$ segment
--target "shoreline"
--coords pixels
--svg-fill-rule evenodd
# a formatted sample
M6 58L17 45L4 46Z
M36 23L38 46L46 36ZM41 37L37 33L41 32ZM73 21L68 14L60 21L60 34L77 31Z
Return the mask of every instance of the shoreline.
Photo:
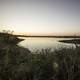
M46 38L80 38L80 36L32 36L20 35L15 35L13 36L20 37L30 37L35 38L33 37L37 38L37 37L41 38L45 37Z
M68 40L59 40L59 42L67 43L71 44L75 44L80 45L80 39L72 39Z

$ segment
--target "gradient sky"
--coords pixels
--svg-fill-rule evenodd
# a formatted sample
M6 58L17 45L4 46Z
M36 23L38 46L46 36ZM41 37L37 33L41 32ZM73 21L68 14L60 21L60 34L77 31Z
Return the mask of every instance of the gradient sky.
M51 35L58 34L73 34L71 33L75 34L80 33L80 0L0 0L0 29L7 28L14 30L17 33L22 33L33 34L33 35L37 33L38 34L53 34Z

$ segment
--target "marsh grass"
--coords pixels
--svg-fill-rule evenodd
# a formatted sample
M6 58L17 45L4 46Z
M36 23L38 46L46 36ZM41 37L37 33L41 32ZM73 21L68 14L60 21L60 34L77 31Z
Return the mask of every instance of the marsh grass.
M67 49L65 48L60 50L56 50L53 52L47 50L47 49L41 51L40 50L38 54L32 54L30 51L29 53L27 49L25 52L23 48L21 51L21 48L15 47L17 48L3 50L4 51L0 52L0 79L3 80L10 80L8 79L13 80L80 80L80 74L79 76L80 72L80 49L78 49L77 53L75 49ZM16 49L16 51L14 50Z
M14 44L13 46L9 41L8 44L5 40L5 37L0 37L0 80L80 80L80 47L74 48L63 48L56 50L52 51L52 50L48 48L49 49L42 49L40 52L39 50L35 52L35 54L27 49L20 47ZM5 41L1 42L3 39L1 38L4 38L4 40ZM1 44L5 46L1 47ZM9 39L8 37L7 40ZM3 43L5 42L6 44Z

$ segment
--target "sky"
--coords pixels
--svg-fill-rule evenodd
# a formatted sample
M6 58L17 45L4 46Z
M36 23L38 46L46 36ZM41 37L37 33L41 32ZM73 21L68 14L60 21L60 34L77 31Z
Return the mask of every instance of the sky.
M0 0L0 30L5 29L15 30L13 31L16 33L20 33L32 35L43 35L43 34L47 35L51 34L49 35L58 35L63 34L61 35L70 34L80 34L80 0Z

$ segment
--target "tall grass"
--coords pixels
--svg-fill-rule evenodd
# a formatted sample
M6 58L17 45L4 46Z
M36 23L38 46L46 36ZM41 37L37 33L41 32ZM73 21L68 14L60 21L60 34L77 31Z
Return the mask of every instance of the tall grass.
M76 49L72 48L66 49L68 48L63 48L53 51L50 49L42 49L40 52L39 50L35 52L35 54L27 49L20 47L16 45L13 45L9 43L8 43L3 47L1 49L1 45L0 48L0 80L80 80L80 47L74 48ZM0 45L5 43L3 42L1 42Z
M0 48L0 80L80 80L80 49L79 47L76 51L76 49L66 49L66 48L58 50L52 51L50 49L46 49L41 51L38 51L37 54L34 54L25 49L15 46L16 47L8 47L8 49L2 50Z

